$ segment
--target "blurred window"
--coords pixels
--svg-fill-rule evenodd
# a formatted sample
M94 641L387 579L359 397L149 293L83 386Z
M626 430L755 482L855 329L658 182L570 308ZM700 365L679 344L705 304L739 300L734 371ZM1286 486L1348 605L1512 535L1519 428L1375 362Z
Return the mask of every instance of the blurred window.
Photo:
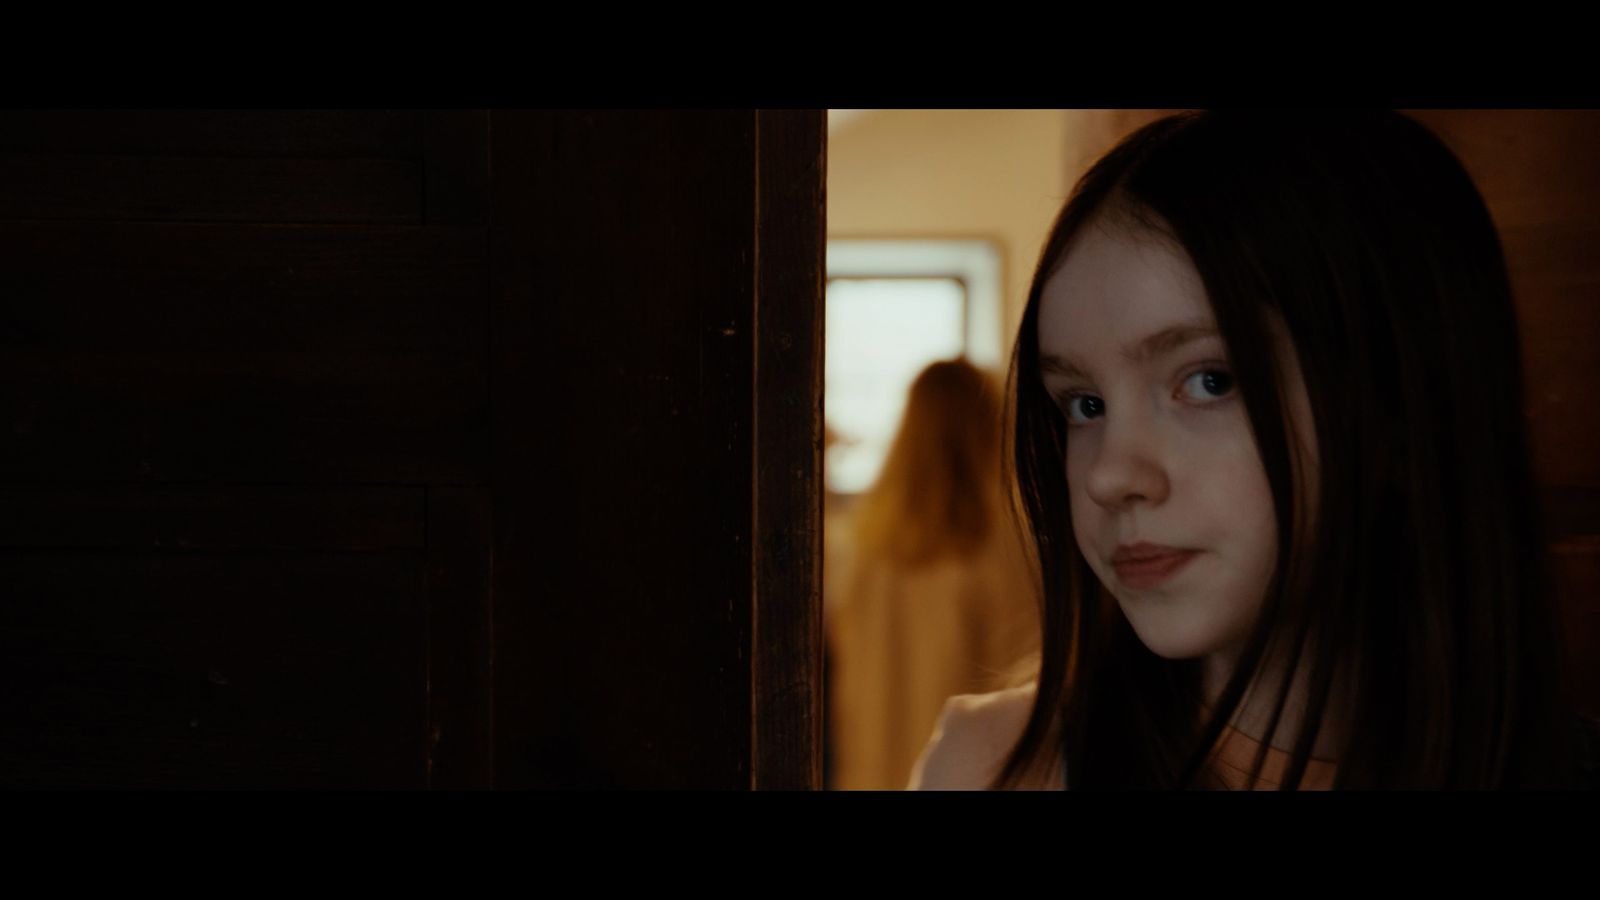
M1001 360L998 247L987 241L829 241L827 259L825 392L824 403L828 427L839 437L825 460L825 478L829 492L847 495L864 491L874 483L899 424L911 382L930 362L964 356L977 365L997 369Z

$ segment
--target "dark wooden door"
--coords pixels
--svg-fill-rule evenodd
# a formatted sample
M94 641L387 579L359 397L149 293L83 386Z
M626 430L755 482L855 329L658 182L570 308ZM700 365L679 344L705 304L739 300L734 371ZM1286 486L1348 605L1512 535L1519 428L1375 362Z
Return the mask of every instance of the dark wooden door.
M510 787L805 787L819 784L819 601L823 112L526 112L497 114L494 122L495 394L495 747L497 784Z
M373 112L369 111L26 111L0 114L0 508L0 784L18 785L257 787L732 786L814 783L814 496L820 438L821 113ZM773 651L753 652L763 627Z

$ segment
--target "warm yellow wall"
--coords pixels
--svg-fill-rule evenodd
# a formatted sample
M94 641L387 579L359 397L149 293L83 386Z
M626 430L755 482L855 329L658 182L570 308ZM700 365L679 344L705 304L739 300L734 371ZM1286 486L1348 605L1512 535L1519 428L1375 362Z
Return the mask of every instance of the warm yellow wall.
M1017 326L1041 243L1067 192L1067 114L1061 110L875 110L858 116L829 135L827 215L828 237L977 237L999 242L1003 261L1006 355Z

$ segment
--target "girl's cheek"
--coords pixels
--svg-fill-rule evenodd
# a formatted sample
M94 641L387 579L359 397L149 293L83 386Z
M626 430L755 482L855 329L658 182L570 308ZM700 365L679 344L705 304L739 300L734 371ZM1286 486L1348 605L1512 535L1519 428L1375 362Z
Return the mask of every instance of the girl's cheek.
M1082 472L1091 464L1098 449L1097 428L1080 428L1069 432L1065 451L1066 467L1069 478Z
M1227 446L1235 443L1238 436L1242 435L1248 439L1250 431L1247 411L1236 395L1209 406L1192 407L1181 410L1172 417L1188 441L1202 436L1216 444Z
M1069 479L1069 517L1076 540L1081 543L1096 532L1095 522L1096 506L1084 492L1073 486Z

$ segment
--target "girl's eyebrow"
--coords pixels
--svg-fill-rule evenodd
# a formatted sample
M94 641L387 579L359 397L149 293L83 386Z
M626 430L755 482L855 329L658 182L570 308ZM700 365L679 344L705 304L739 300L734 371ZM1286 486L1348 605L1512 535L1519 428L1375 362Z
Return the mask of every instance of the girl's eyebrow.
M1122 357L1130 363L1139 364L1172 352L1191 342L1205 338L1218 336L1218 330L1207 320L1193 320L1170 326L1132 343L1121 350ZM1073 361L1047 352L1040 357L1040 372L1087 379L1088 375Z

